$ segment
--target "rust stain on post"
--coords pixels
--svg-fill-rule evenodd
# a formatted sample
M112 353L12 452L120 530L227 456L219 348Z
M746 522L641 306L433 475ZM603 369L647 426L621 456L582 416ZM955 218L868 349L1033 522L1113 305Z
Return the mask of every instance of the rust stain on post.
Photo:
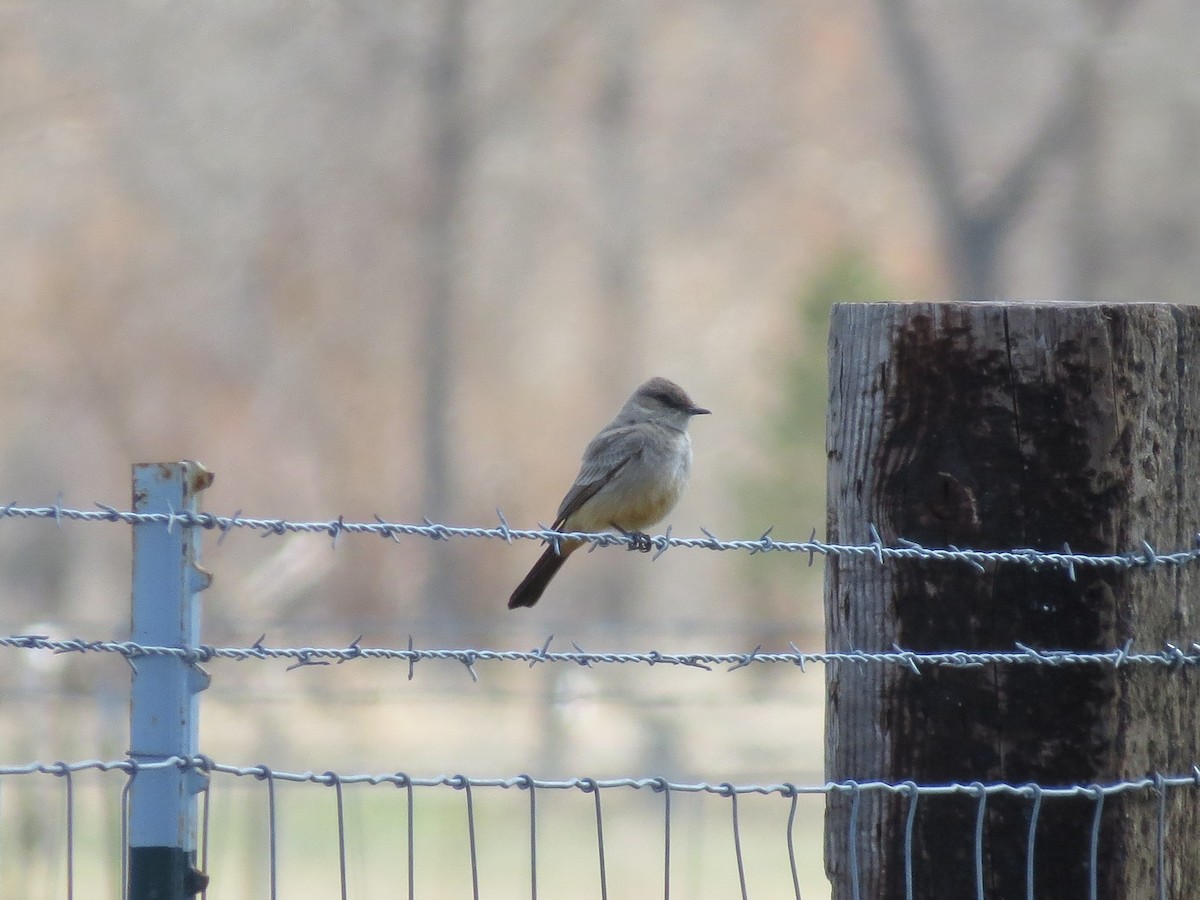
M189 493L195 494L205 490L213 484L215 476L200 463L193 460L183 460L186 467Z

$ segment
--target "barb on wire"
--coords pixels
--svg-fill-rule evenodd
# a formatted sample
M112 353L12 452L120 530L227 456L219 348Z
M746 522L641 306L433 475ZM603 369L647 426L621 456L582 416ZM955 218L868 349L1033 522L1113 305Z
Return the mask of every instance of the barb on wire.
M807 554L810 565L816 556L851 559L872 559L881 565L889 561L914 560L960 563L986 572L986 565L1011 564L1060 570L1074 581L1080 568L1131 570L1164 566L1183 566L1200 561L1200 533L1190 547L1168 552L1157 550L1144 540L1126 552L1106 554L1075 553L1065 544L1060 551L1042 551L1030 548L999 550L977 550L957 547L933 548L900 537L891 545L885 543L874 525L869 525L870 541L864 544L841 544L818 540L815 531L807 541L786 541L773 538L769 527L758 539L722 540L706 527L700 529L704 537L677 537L669 530L651 539L656 558L670 548L744 551L753 554L775 552ZM167 513L144 513L117 509L100 503L94 511L63 507L60 502L43 507L19 506L15 501L0 507L0 519L52 519L60 528L64 521L136 524L160 524L220 531L219 544L233 529L247 529L267 536L293 534L321 534L331 538L335 547L343 535L369 534L398 542L401 537L421 537L432 540L459 538L497 539L510 543L515 539L559 544L566 539L596 546L637 547L637 537L608 532L560 532L545 528L523 529L512 528L499 510L496 527L453 526L424 519L421 523L388 522L376 514L374 522L350 522L341 515L322 521L290 521L280 518L246 518L239 510L229 517L210 513L171 510Z
M538 663L543 661L549 649L550 645L554 638L554 634L550 634L547 638L542 647L530 652L536 654L534 658L529 661L529 668L533 668ZM574 644L577 651L581 653L583 652L578 644Z
M1115 668L1136 665L1178 670L1200 667L1200 643L1194 642L1185 648L1169 643L1160 651L1134 651L1129 643L1106 651L1039 650L1018 642L1011 651L912 651L895 646L883 651L850 650L805 652L790 643L788 651L765 652L760 645L748 652L709 653L619 652L586 651L575 641L571 651L550 650L551 635L542 646L528 650L501 650L481 648L417 648L410 634L406 648L364 647L361 635L344 647L270 647L264 634L249 646L235 647L175 647L144 645L133 641L92 640L79 638L56 639L44 634L18 634L0 637L0 649L40 650L55 653L106 653L119 655L131 662L148 656L173 656L194 664L223 659L238 661L289 660L289 669L345 663L357 659L407 662L411 679L416 663L437 660L457 662L465 667L473 679L478 680L478 662L520 662L532 666L543 663L571 664L589 668L598 665L668 665L731 672L752 665L787 664L804 670L807 664L876 664L901 666L921 675L922 667L972 668L987 665L1028 665L1050 667L1105 666Z

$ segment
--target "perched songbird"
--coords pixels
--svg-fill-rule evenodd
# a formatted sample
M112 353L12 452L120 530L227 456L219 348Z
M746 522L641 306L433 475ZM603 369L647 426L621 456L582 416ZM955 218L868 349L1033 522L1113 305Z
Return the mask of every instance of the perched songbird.
M639 387L624 405L613 421L598 433L584 450L580 471L560 505L551 530L570 532L598 532L611 528L639 539L641 549L650 550L649 540L642 530L662 520L675 506L688 482L693 454L687 428L691 417L711 412L695 405L683 389L665 378L654 377ZM582 545L580 541L564 540L548 547L513 593L507 607L533 607L568 556Z

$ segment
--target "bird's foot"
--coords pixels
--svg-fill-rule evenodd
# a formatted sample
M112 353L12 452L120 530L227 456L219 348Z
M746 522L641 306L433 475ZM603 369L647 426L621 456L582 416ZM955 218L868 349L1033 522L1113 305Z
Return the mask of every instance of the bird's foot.
M648 553L653 549L653 543L650 535L644 532L636 531L627 531L618 527L620 533L631 541L628 549Z

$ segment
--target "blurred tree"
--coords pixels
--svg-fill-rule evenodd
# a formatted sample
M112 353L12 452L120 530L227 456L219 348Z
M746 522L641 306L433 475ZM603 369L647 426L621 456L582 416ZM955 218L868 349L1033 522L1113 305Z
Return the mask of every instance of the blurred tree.
M641 51L640 26L645 14L638 5L622 0L597 6L602 46L599 76L592 110L594 133L592 148L597 212L596 253L600 334L595 345L599 352L595 370L606 393L606 405L616 407L632 387L650 373L646 373L641 336L644 327L645 275L644 225L639 197L641 188L637 155L638 125L636 111ZM607 620L620 628L628 625L635 611L644 607L638 595L645 589L640 566L605 566L598 583L605 600L601 608Z
M1063 52L1062 74L1039 120L1007 164L999 164L991 189L978 199L968 199L966 141L957 136L970 129L956 128L946 80L938 73L933 53L917 23L911 0L877 0L883 33L909 107L913 145L931 197L947 267L956 297L968 300L995 299L1005 294L999 263L1006 241L1042 187L1049 166L1073 148L1087 147L1077 137L1085 113L1092 113L1097 60L1134 0L1102 0L1085 5L1076 12L1084 36ZM1091 248L1085 240L1077 248L1085 253Z
M456 310L460 303L459 273L462 255L462 212L465 200L465 174L469 144L469 125L463 81L467 57L466 0L447 0L439 5L440 17L436 25L428 71L427 96L430 120L429 169L424 227L425 303L422 348L424 387L422 424L423 448L422 509L435 522L447 522L456 502L455 469L450 413L458 358L453 334ZM429 571L424 594L425 612L430 621L449 624L469 622L466 602L457 589L452 556L435 546L428 555Z
M866 302L890 298L895 293L872 259L857 247L844 247L831 254L798 291L794 309L797 326L790 344L794 352L782 367L781 399L761 442L767 471L756 473L740 494L747 500L743 511L747 534L762 530L764 521L773 527L772 535L785 540L807 539L815 526L818 537L824 537L825 503L825 479L819 475L825 468L825 417L828 398L826 349L830 308L838 302ZM801 607L797 600L810 593L819 597L822 567L798 568L799 557L779 554L770 559L747 561L742 570L744 582L748 587L744 612L749 620L764 623L771 632L770 623L782 620L806 630L820 631L820 604ZM773 640L770 633L763 634L764 640ZM797 579L798 570L807 574Z
M1075 126L1070 134L1067 152L1073 174L1067 213L1069 247L1067 265L1068 297L1081 300L1102 300L1105 263L1106 238L1102 200L1105 180L1105 124L1110 115L1112 101L1100 72L1100 53L1095 51L1081 55L1076 68ZM1091 0L1087 10L1100 20L1098 30L1102 35L1115 29L1119 16L1125 15L1136 0Z

